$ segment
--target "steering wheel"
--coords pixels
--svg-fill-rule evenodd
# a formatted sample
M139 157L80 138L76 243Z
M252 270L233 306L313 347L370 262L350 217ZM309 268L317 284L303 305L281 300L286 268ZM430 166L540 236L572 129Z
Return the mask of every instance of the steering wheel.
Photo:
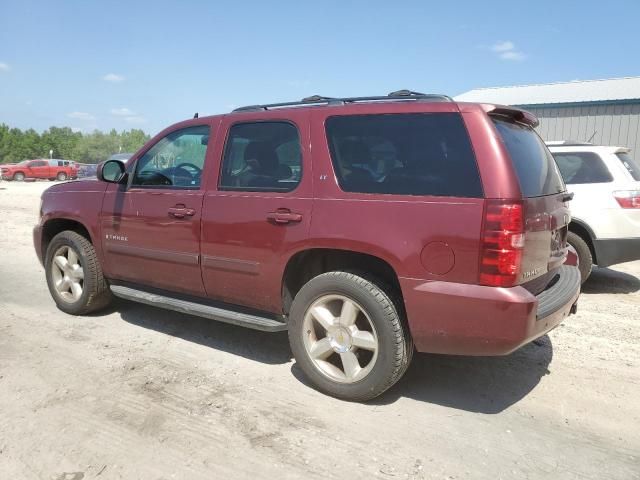
M184 162L179 164L174 167L176 169L185 168L185 167L193 169L195 172L195 176L201 175L202 171L203 170L199 167L191 163L187 162Z

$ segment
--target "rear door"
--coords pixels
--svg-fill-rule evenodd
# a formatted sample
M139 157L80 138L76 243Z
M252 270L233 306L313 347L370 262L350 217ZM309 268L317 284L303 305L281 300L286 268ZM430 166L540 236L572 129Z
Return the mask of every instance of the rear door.
M525 239L519 284L527 284L534 293L543 289L559 267L564 263L567 252L566 238L571 217L569 207L569 196L555 161L544 143L531 126L516 121L506 116L492 115L491 118L510 157L520 184L521 192L523 196Z
M202 225L202 275L207 295L219 300L278 313L281 307L283 271L287 260L298 245L307 238L311 219L312 201L312 176L310 160L308 118L304 112L288 113L272 111L267 113L225 117L216 157L221 159L221 166L204 198Z

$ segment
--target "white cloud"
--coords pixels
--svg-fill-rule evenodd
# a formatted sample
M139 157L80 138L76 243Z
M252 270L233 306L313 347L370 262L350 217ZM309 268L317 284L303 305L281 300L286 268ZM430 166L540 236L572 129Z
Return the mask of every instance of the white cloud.
M116 74L114 73L110 73L103 76L102 79L105 81L113 83L119 83L124 81L125 77L122 75Z
M490 47L492 51L496 53L500 59L510 61L523 61L527 56L521 51L517 49L515 44L511 41L504 41L495 44Z
M134 116L137 114L136 113L125 107L121 107L123 108L112 108L110 111L111 114L115 116Z
M526 58L525 54L519 51L508 51L500 54L499 57L504 60L518 61L522 61Z
M67 114L68 117L74 119L86 121L91 121L95 120L95 116L91 115L90 113L84 112L75 111Z
M0 63L0 72L7 72L11 70L11 68L8 64L1 62Z
M496 44L495 44L490 48L495 52L502 52L511 51L515 49L515 46L513 42L509 41L504 41L506 42L500 42Z
M125 122L132 124L141 124L146 123L147 119L141 116L126 116L128 117L124 117Z

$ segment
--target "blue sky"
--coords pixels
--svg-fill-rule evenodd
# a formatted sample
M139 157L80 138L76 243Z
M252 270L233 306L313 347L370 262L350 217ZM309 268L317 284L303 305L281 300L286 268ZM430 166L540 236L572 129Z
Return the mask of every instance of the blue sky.
M640 75L640 35L637 30L640 2L518 1L383 1L234 1L66 1L0 0L0 123L41 130L53 125L85 130L142 128L151 134L198 111L202 114L222 113L241 105L299 99L309 95L348 96L385 94L400 88L454 95L476 87L534 83Z

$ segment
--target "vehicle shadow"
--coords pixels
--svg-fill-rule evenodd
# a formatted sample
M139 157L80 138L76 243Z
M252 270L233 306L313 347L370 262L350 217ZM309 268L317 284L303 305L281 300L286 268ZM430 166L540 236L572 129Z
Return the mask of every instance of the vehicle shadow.
M553 348L550 338L546 335L507 356L497 357L476 357L454 356L416 353L408 371L398 384L376 399L372 400L371 404L386 404L394 402L400 397L406 397L421 401L476 413L496 414L517 403L534 389L542 377L550 373L548 368L553 356Z
M640 290L640 279L633 275L608 268L594 268L591 274L582 287L582 293L590 294L603 293L625 294L632 293Z
M212 348L266 364L280 364L287 363L292 357L286 332L271 333L258 331L203 318L166 310L145 305L117 299L111 310L117 313L126 322Z
M525 397L539 382L541 377L549 373L548 367L553 357L553 347L550 339L546 335L505 357L476 357L454 356L415 353L411 366L402 379L388 391L368 403L375 405L390 404L403 397L472 412L491 414L499 413ZM118 313L123 320L131 324L266 364L283 364L289 362L292 357L286 332L270 333L258 331L118 299L109 310ZM291 373L304 385L314 388L306 378L297 364L293 363Z

